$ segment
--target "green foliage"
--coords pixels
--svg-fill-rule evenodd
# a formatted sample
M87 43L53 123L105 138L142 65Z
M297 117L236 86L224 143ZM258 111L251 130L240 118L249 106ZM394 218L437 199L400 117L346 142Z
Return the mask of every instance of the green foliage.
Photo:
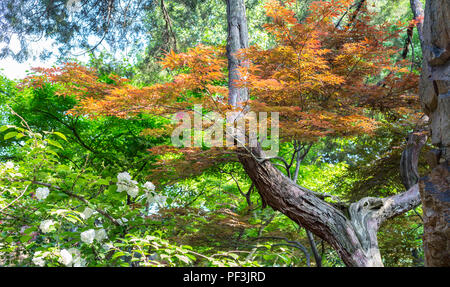
M217 258L203 255L193 251L187 246L172 245L161 237L165 234L155 229L156 235L148 235L150 225L160 226L160 222L147 218L146 213L159 209L164 202L158 202L156 198L160 192L151 191L144 185L133 182L139 190L137 194L119 192L120 178L103 177L93 174L88 161L82 169L77 170L70 166L59 163L59 153L68 142L66 136L58 132L50 132L38 133L31 130L25 121L22 126L5 126L1 128L3 138L9 139L21 135L22 143L20 159L14 162L9 161L0 165L0 210L2 217L0 224L0 259L3 265L28 266L32 265L61 266L128 266L134 264L145 266L178 266L194 264L213 266L245 266L255 264L241 259L229 252L217 253Z

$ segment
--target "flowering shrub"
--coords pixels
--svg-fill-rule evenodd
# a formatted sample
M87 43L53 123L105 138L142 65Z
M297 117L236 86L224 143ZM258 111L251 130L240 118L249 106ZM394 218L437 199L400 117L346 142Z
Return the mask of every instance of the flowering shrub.
M167 197L159 192L154 184L148 181L142 184L132 179L132 175L126 171L121 172L114 176L103 177L91 173L88 168L78 169L59 163L58 152L64 149L64 144L67 140L63 134L56 132L35 133L23 121L23 127L5 126L0 128L5 140L13 137L22 139L24 145L21 149L22 161L0 163L0 211L1 215L0 228L0 265L33 266L62 266L71 267L94 266L184 266L196 264L212 266L226 266L251 265L256 263L239 260L235 257L222 254L219 258L203 255L192 250L190 246L179 246L163 239L164 235L161 231L152 232L147 226L153 222L148 218L151 213L167 206Z

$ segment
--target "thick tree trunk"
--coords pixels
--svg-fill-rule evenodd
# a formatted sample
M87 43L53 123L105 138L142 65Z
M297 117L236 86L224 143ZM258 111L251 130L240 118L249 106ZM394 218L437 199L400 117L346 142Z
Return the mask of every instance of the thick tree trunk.
M420 0L411 0L411 6L415 17L423 18L423 22L417 24L423 55L422 70L419 89L419 94L424 112L431 118L431 143L439 148L429 155L431 159L430 164L433 169L430 175L420 180L420 191L423 205L424 229L425 266L450 266L450 190L449 186L450 178L449 168L450 152L450 2L446 0L428 0L423 13Z

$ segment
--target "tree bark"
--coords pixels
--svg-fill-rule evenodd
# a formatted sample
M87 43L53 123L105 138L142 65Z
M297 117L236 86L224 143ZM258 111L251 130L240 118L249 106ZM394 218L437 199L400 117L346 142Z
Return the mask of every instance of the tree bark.
M424 12L419 0L411 0L411 7L416 18L423 19L423 24L420 20L417 26L423 54L422 72L419 87L419 94L423 110L429 117L431 121L431 142L439 149L428 155L432 159L429 164L433 169L430 174L419 181L420 191L422 202L424 225L424 249L426 266L450 266L450 190L449 186L450 178L449 171L450 149L450 27L450 3L446 0L427 0Z
M231 106L236 106L240 103L245 102L248 98L248 91L244 88L239 88L235 86L235 82L241 78L238 72L238 68L244 64L238 58L236 54L240 49L248 48L248 31L244 0L227 0L227 16L228 28L227 51L228 65L229 75L228 79L229 95L228 101Z
M449 226L450 216L450 166L442 164L432 170L429 176L421 178L419 182L423 213L424 229L424 234L423 238L425 261L425 266L432 266L437 267L450 266L450 230Z
M410 188L414 185L418 183L419 179L418 165L419 157L419 152L421 148L425 143L427 138L422 136L425 131L416 131L408 135L407 141L407 145L405 149L402 153L400 164L400 174L402 182L406 189Z

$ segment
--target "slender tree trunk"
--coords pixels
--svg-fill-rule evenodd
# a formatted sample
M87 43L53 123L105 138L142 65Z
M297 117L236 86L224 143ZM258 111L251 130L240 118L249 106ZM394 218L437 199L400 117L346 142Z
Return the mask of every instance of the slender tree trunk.
M292 176L292 182L297 183L301 163L303 160L307 155L312 146L312 144L306 145L302 148L304 149L303 154L300 153L300 149L301 143L296 141L293 142L294 147L295 163L295 170ZM312 253L313 253L317 268L322 266L322 258L319 253L317 249L316 243L315 243L313 234L307 229L305 229Z
M228 29L227 52L229 75L229 97L228 101L230 105L235 106L239 103L245 102L248 98L248 91L244 88L239 88L235 86L235 81L239 80L240 77L238 71L239 67L244 64L237 57L236 53L241 49L248 48L248 31L245 8L245 4L244 0L227 0L227 15Z
M317 249L317 246L314 240L313 234L308 230L306 230L307 237L309 242L315 259L316 265L318 267L322 267L322 258Z
M424 12L420 0L411 0L411 7L416 18L424 20L418 22L417 27L420 37L423 56L422 70L419 89L419 94L424 112L428 115L431 121L431 143L439 148L429 153L430 164L433 169L430 174L419 181L423 212L424 224L424 249L426 266L450 266L450 169L449 165L450 155L450 4L448 0L427 0Z

